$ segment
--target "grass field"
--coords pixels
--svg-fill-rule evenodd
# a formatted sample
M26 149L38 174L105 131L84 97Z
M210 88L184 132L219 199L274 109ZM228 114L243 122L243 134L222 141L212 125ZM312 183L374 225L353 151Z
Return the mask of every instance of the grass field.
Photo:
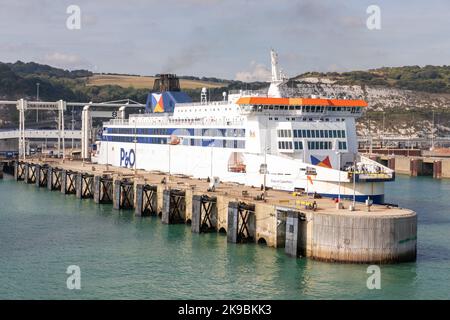
M153 88L155 77L141 76L112 75L111 75L94 75L88 79L87 85L90 86L117 85L125 88L132 87L139 89L149 89ZM182 89L195 89L204 87L209 88L213 88L225 86L226 85L222 83L208 82L204 81L190 80L180 79L180 84Z

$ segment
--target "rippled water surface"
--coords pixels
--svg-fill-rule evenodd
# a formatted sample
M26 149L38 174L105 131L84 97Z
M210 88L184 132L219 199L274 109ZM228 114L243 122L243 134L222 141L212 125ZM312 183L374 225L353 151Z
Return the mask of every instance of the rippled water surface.
M0 183L0 299L219 299L223 298L238 299L354 299L450 299L450 181L427 178L398 177L396 182L386 184L386 201L414 209L419 213L417 262L382 266L381 290L367 290L367 265L357 265L322 263L308 259L293 259L285 256L283 249L273 249L258 245L240 245L228 244L225 236L217 234L192 234L189 227L184 225L163 225L157 217L136 218L131 211L116 211L109 205L97 205L91 200L80 200L70 196L14 181L7 175ZM66 270L69 265L78 265L81 269L81 290L68 290L66 286Z

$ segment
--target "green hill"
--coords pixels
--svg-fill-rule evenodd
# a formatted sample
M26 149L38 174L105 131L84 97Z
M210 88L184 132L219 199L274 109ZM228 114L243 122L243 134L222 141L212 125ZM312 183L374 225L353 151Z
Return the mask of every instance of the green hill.
M78 70L70 71L52 67L47 65L38 64L33 62L25 63L19 61L15 63L0 63L0 96L4 99L16 99L23 98L34 99L36 96L36 83L40 83L40 100L46 100L53 101L61 99L69 101L91 101L98 102L124 99L128 98L143 103L145 103L151 85L146 86L133 86L132 84L128 86L118 85L114 83L98 84L90 80L96 76L91 72L87 70ZM185 87L185 91L196 101L200 99L200 95L201 87L209 84L209 91L210 99L221 99L223 91L238 89L260 89L266 87L267 83L262 82L244 83L240 81L226 80L214 78L202 78L187 76L180 77L182 84L191 81L199 84Z
M300 80L309 77L326 78L337 82L336 84L384 86L410 90L434 93L450 93L450 66L431 66L429 65L424 67L416 66L392 67L386 67L375 69L371 69L367 71L355 71L338 73L334 72L325 73L313 72L305 73L293 78L293 80Z
M102 101L115 100L125 98L129 98L134 100L145 101L148 90L142 90L131 88L123 88L119 86L87 86L86 81L93 73L86 70L78 70L70 71L39 64L35 63L24 63L19 61L15 63L0 63L0 96L4 99L17 99L21 98L36 99L36 83L40 83L40 100L46 100L53 101L61 99L69 101Z

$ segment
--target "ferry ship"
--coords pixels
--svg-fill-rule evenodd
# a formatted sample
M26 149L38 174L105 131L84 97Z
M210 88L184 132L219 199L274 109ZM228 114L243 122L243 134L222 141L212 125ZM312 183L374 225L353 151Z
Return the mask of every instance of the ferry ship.
M179 81L175 75L160 75L154 84L153 93L149 93L145 113L129 115L128 119L114 119L104 123L101 138L93 148L92 161L101 164L185 175L195 178L207 178L257 187L263 189L270 188L291 191L301 191L327 197L353 199L357 201L369 200L374 203L384 203L384 183L395 179L394 171L358 153L355 120L362 115L368 104L362 100L315 97L291 97L284 94L287 80L278 67L278 55L271 50L271 81L267 92L247 91L223 92L223 101L209 101L207 89L202 89L200 102L193 102L189 96L180 90Z

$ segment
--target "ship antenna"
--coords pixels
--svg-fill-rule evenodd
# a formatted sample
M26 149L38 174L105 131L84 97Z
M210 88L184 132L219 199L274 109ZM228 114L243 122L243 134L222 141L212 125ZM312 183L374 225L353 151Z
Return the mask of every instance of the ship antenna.
M207 104L207 91L206 87L203 87L201 91L201 104Z
M271 68L272 78L272 82L276 82L280 80L279 75L280 75L278 69L278 55L272 48L271 51Z
M281 97L281 95L280 86L284 84L286 79L284 75L278 67L278 55L272 48L271 50L271 71L272 75L271 82L268 92L268 96L271 97Z

